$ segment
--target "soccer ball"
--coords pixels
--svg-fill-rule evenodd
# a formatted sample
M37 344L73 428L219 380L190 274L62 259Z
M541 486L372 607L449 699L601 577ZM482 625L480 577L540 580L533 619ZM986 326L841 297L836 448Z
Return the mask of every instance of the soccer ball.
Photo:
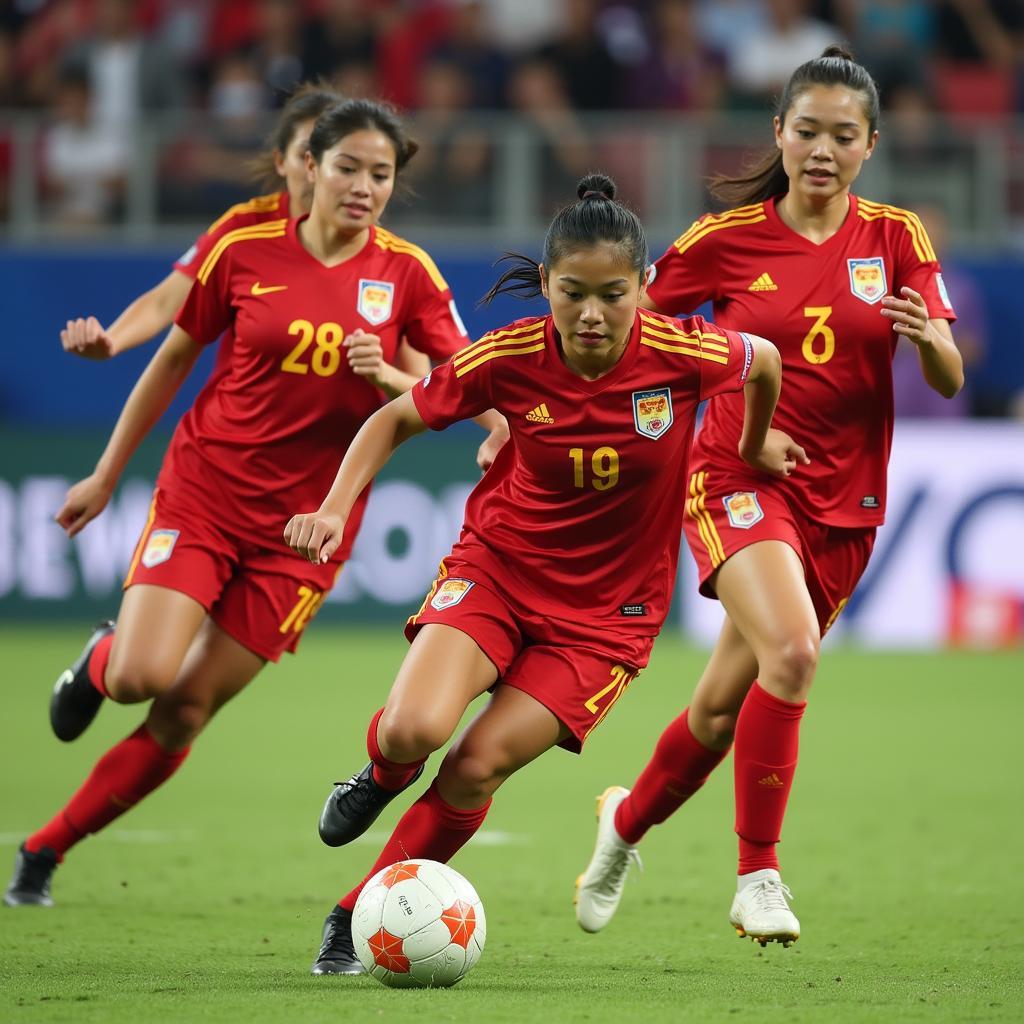
M357 954L365 970L388 987L449 987L460 981L479 960L486 938L486 923L482 903L472 884L450 867L432 860L416 859L397 862L375 874L364 887L353 909L352 936Z

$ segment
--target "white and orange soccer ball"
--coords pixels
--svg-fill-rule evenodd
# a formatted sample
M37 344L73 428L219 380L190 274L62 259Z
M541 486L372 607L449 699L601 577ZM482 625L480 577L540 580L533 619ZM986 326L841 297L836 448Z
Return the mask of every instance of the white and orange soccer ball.
M479 960L486 938L486 923L482 903L473 886L453 868L432 860L415 859L397 862L374 875L363 889L353 910L352 935L356 952L366 971L388 987L448 987L460 981Z

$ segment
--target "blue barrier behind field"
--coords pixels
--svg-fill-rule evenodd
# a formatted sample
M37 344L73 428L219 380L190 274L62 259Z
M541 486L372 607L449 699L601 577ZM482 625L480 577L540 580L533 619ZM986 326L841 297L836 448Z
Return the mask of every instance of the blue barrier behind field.
M101 426L110 424L153 349L148 346L103 365L63 356L57 335L67 318L91 314L108 324L128 302L164 277L178 252L152 249L65 248L0 249L0 277L3 281L4 370L0 378L0 421L10 426ZM985 362L971 374L976 388L1003 395L1024 389L1024 358L1020 340L1024 333L1024 293L1019 285L1024 276L1024 261L1019 257L990 257L959 265L973 276L987 303L991 335ZM487 308L475 306L500 272L491 265L501 250L497 245L493 250L430 249L451 287L471 337L517 318L543 310L543 305L503 297ZM208 355L191 377L168 414L168 425L178 418L205 379L211 361Z

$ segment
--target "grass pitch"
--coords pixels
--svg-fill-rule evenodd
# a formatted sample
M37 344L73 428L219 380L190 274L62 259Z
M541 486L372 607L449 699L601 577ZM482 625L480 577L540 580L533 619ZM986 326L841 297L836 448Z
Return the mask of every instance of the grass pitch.
M664 636L651 663L578 757L555 750L500 791L483 833L452 862L481 892L488 918L488 943L479 967L453 991L388 991L370 979L309 977L324 914L364 871L410 796L399 799L365 840L339 851L320 846L314 824L329 785L363 764L366 721L381 702L406 646L398 630L346 632L321 623L310 631L300 655L268 670L214 722L176 778L112 827L73 850L55 876L53 910L0 908L0 1021L223 1021L568 1022L781 1020L796 1022L1019 1021L1024 1017L1024 886L1020 723L1024 709L1024 665L1019 654L868 655L838 649L826 651L803 729L801 761L781 853L804 936L789 950L737 940L726 919L736 871L729 762L682 812L643 841L644 874L631 879L616 922L596 937L579 932L572 914L573 881L590 855L595 795L612 782L631 784L665 721L685 704L704 656ZM76 744L60 745L49 733L46 710L50 682L77 653L88 629L27 627L0 630L4 680L0 751L0 831L3 885L18 841L58 810L104 749L136 727L141 710L109 706Z

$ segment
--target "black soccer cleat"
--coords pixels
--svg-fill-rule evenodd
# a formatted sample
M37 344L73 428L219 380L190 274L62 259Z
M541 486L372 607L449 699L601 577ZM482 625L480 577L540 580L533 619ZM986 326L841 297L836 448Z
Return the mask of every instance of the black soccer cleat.
M113 633L115 627L113 621L105 621L98 624L79 657L70 668L66 669L56 681L50 701L50 721L53 732L61 740L67 742L78 738L92 722L99 710L104 698L93 685L88 676L88 663L96 644L104 637Z
M337 784L325 804L319 820L318 827L320 837L327 846L337 847L346 845L363 834L373 823L388 804L401 792L413 785L422 774L424 766L420 765L408 783L399 790L389 790L382 787L372 778L372 762L345 783Z
M325 919L322 942L317 958L311 969L311 975L324 975L331 974L354 975L364 973L364 969L355 951L351 933L352 912L336 905Z
M59 861L54 850L48 847L44 847L36 853L28 852L23 843L16 855L14 872L3 899L4 904L11 907L20 906L38 906L49 907L53 905L50 889L53 873Z

